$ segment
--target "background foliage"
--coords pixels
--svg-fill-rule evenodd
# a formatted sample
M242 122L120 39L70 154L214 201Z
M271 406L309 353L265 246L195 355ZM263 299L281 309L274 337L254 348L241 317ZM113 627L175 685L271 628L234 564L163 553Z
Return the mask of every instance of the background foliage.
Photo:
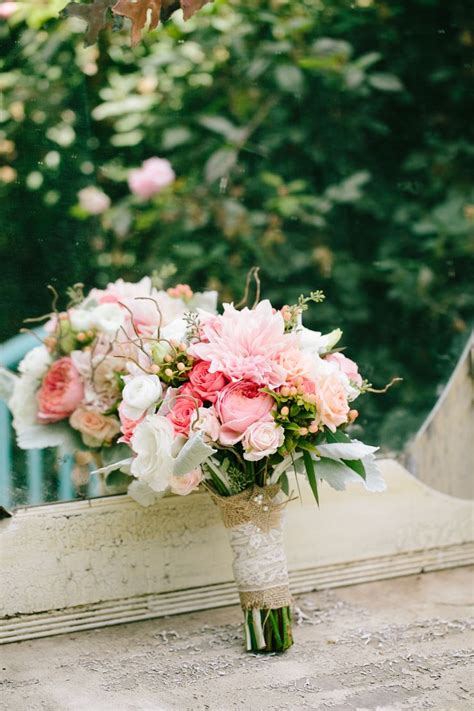
M246 272L253 264L261 265L264 294L280 304L294 301L300 293L322 287L328 300L308 313L307 324L324 331L342 325L349 350L367 377L379 386L395 374L406 380L386 397L368 396L361 405L365 436L398 449L434 403L438 386L445 382L466 338L474 311L474 214L472 117L474 113L472 12L464 0L360 1L330 0L216 0L185 25L178 15L132 50L126 32L104 33L98 47L83 48L82 22L54 17L66 2L45 0L0 27L0 174L1 340L13 335L24 317L48 311L47 281L61 288L77 280L100 285L119 276L134 279L168 261L176 264L181 282L221 289L224 299L240 298ZM144 203L129 194L127 171L154 155L170 159L178 178L173 187ZM100 217L89 217L78 206L77 191L95 184L112 198L112 207Z

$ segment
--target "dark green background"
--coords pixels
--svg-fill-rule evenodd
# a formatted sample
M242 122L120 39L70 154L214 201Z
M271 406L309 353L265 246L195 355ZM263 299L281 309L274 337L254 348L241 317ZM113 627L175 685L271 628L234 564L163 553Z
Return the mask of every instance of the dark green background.
M322 287L328 299L308 312L307 324L324 331L341 326L349 354L359 362L363 374L378 387L396 374L405 380L385 396L368 396L359 402L364 437L396 450L416 430L450 373L471 328L473 312L474 193L473 188L474 45L473 14L466 1L422 0L348 3L341 0L272 0L245 2L230 0L210 4L185 26L176 19L149 35L132 51L125 31L103 34L99 47L82 48L81 23L48 19L44 25L0 24L1 87L0 174L1 341L15 334L24 317L48 311L47 282L61 289L78 279L90 286L121 276L134 279L172 261L180 279L196 288L217 287L226 299L241 296L245 274L251 265L260 265L264 295L281 304L294 301L300 293ZM127 171L154 155L169 158L179 179L172 188L144 204L131 197L126 182ZM78 190L96 184L112 198L113 208L100 218L86 217L77 207Z

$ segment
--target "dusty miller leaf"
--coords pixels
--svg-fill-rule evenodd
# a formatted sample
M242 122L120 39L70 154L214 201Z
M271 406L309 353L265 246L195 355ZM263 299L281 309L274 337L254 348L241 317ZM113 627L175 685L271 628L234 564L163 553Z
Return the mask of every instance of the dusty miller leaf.
M108 10L116 0L93 0L93 2L87 4L76 2L70 2L59 15L69 17L77 17L87 22L87 27L85 35L85 45L88 46L93 44L97 41L99 32L108 25Z

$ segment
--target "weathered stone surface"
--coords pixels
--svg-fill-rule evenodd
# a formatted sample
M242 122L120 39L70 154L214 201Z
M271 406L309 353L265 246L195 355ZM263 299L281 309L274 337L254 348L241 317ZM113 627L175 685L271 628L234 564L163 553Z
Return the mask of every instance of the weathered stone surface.
M471 568L451 570L298 596L295 626L296 646L283 656L251 656L241 650L240 609L232 607L4 646L0 651L0 709L7 711L223 711L241 709L256 711L288 711L314 708L323 711L434 709L442 711L470 709L474 706L472 609L474 580Z

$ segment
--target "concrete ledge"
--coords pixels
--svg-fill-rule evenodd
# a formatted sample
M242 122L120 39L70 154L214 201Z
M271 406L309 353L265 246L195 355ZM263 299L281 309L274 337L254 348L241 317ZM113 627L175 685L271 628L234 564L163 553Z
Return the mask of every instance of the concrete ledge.
M230 604L236 600L228 541L216 508L205 492L186 497L168 497L146 510L125 496L23 509L0 524L1 567L2 571L0 641L7 642ZM473 526L473 504L429 489L391 459L381 462L389 488L384 494L370 494L356 484L348 492L336 492L326 487L321 490L321 510L316 508L309 487L302 487L302 502L294 501L287 510L286 541L293 592L301 592L474 563Z

